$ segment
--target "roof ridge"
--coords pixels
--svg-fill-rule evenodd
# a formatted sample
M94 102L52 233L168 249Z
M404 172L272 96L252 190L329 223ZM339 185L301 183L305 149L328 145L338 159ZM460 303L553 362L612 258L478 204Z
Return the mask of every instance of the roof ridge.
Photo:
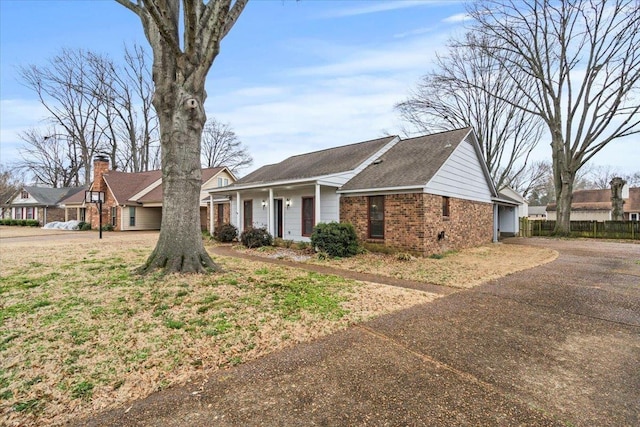
M434 136L439 135L445 133L451 133L466 130L470 130L473 128L469 127L462 127L464 128L459 128L450 130L446 130L438 132L433 133L429 133L404 139L401 140L403 141L408 141L421 138Z
M336 149L344 148L353 146L372 142L377 141L388 138L395 138L399 135L389 135L381 137L354 143L326 148L314 151L293 155L284 160L291 159L297 157L310 155ZM271 164L276 165L283 162ZM269 164L264 166L270 166Z

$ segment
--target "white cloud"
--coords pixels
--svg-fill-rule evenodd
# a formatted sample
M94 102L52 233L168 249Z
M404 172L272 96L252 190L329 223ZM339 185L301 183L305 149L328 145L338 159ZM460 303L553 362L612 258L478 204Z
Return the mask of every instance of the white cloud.
M328 18L353 16L376 13L394 10L437 5L448 5L461 2L462 1L430 0L409 0L401 1L396 0L392 1L388 1L369 3L367 5L349 8L339 9L334 10L322 16Z
M472 17L466 13L457 13L459 14L455 14L443 19L442 22L449 23L459 23L467 21L472 19Z

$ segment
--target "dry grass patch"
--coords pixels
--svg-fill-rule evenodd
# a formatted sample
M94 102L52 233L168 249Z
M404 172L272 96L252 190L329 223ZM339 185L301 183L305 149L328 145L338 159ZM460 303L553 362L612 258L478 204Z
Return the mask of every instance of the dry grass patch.
M426 293L352 281L336 277L231 258L215 257L226 272L212 275L138 277L132 270L143 263L155 244L158 234L109 233L100 242L92 232L85 238L32 242L12 242L4 238L0 245L0 424L13 425L57 424L144 396L173 384L182 383L198 375L241 363L296 343L313 339L382 313L433 300L437 296Z
M435 284L459 288L469 288L490 280L552 261L557 258L558 254L555 250L521 245L490 244L484 246L446 253L436 258L407 257L402 254L396 255L373 253L364 254L349 258L320 260L316 257L308 261L316 264L325 265L348 270Z

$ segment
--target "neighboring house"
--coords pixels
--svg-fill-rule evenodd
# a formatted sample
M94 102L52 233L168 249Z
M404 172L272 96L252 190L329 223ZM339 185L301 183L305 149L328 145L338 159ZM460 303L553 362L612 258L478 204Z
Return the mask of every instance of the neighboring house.
M528 218L531 220L546 220L547 218L546 206L529 206L528 209Z
M506 186L498 191L498 197L495 201L498 206L498 211L497 226L499 235L503 237L511 237L520 235L520 224L519 217L528 217L528 212L529 206L525 199L516 191L508 186Z
M9 217L13 219L29 219L38 220L41 225L55 221L64 221L64 209L59 206L60 201L75 194L79 193L84 194L85 187L70 187L56 188L32 186L24 186L9 200L5 208Z
M241 231L251 227L266 227L273 236L296 241L308 241L314 227L317 223L336 221L353 223L361 240L425 255L487 243L497 238L494 215L496 193L474 132L468 128L402 140L396 135L291 157L277 164L264 166L226 188L209 188L210 198L230 205L230 221Z
M102 225L110 224L117 230L121 231L134 230L155 230L160 229L162 214L162 174L160 170L132 173L109 170L109 160L105 157L99 156L94 159L94 180L90 187L92 191L105 191L105 198L102 211ZM97 213L97 205L92 203L84 203L84 193L75 195L62 201L66 214L66 220L74 219L91 223L92 228L98 228L100 219ZM234 175L225 167L202 169L202 175L203 187L212 187L236 181ZM209 213L208 196L207 192L202 191L200 196L201 204L201 229L207 229Z
M612 219L612 191L609 189L601 189L599 190L579 190L573 192L573 198L571 208L571 221L608 221ZM625 184L622 189L623 210L624 220L640 221L640 187L630 188ZM557 216L557 207L556 203L551 203L546 207L548 220L556 220Z

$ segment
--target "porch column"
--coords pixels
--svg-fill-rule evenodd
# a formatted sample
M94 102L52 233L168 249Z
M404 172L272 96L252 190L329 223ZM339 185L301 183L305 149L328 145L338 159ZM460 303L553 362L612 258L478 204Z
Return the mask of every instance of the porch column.
M213 198L212 194L209 194L209 232L212 236L214 232L214 211Z
M243 231L243 221L241 221L241 205L240 192L236 192L236 225L240 233Z
M315 204L314 221L314 225L317 225L320 221L321 208L320 197L321 194L320 189L320 184L316 183L315 186Z
M268 230L269 234L273 236L275 227L274 226L273 221L274 223L273 206L273 189L269 187L269 195L267 209L267 218Z

